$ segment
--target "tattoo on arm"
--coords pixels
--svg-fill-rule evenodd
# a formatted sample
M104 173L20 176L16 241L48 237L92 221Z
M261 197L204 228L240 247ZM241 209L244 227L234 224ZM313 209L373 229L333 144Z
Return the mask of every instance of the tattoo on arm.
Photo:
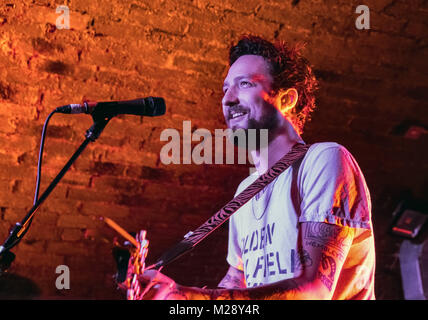
M239 270L232 267L230 267L227 273L223 279L222 279L218 285L219 287L224 288L230 289L237 288L243 288L245 287L245 283L244 276L243 272Z
M218 286L222 288L240 288L242 287L240 279L232 276L230 274L226 274L226 275L219 284Z
M205 290L206 294L205 298L211 300L232 300L247 299L254 300L277 299L293 299L301 290L298 283L293 279L286 279L288 280L282 281L281 285L275 284L266 285L253 288L243 289L215 289Z
M351 245L353 232L352 234L351 228L338 226L325 223L307 223L304 235L305 244L315 248L320 248L323 252L327 252L329 255L339 259L342 261L345 259L345 249Z
M334 281L336 272L336 263L335 259L323 253L322 252L321 259L321 267L322 271L320 270L317 271L317 276L326 287L331 291L333 286Z
M332 291L340 268L345 259L352 242L354 234L354 229L320 222L307 222L303 231L303 239L304 247L315 255L319 255L316 259L319 263L315 272L314 275L330 292Z
M302 230L302 238L303 246L293 258L293 261L295 270L309 271L311 279L318 279L331 293L335 285L335 280L337 277L342 263L345 259L353 238L354 232L352 228L344 227L318 222L306 222L305 226ZM305 288L301 286L308 280L303 278L289 279L278 282L278 283L245 289L245 277L242 271L231 267L225 276L220 282L217 289L206 289L198 292L199 297L212 300L259 299L295 299L305 295Z
M313 261L308 251L304 249L300 249L298 253L294 258L294 269L297 270L303 270L307 267L308 267L312 266L313 262Z
M201 291L204 299L215 300L229 300L248 299L252 300L267 299L291 299L297 295L301 291L299 283L294 280L296 279L289 279L282 281L280 285L278 283L250 288L245 288L245 280L243 271L231 267L226 275L219 284L223 288L211 289L206 289ZM295 257L296 261L299 261L299 265L302 267L313 264L313 262L308 252L301 252L300 257Z
M171 297L173 301L174 300L177 300L177 296L179 296L183 298L183 300L188 300L186 295L181 291L177 290L175 290L170 292L165 296L164 300L170 300Z

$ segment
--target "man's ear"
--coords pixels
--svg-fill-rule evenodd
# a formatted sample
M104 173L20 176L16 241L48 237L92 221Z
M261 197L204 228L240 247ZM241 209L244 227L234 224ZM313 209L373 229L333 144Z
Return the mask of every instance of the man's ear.
M297 90L294 88L290 88L285 91L280 91L278 95L278 102L279 100L278 106L279 110L283 116L288 115L295 114L295 107L296 107L299 96Z

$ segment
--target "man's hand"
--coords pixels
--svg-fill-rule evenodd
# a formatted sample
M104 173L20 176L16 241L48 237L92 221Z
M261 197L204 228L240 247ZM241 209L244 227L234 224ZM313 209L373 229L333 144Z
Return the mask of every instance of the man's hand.
M160 272L156 270L147 270L141 275L139 275L139 279L142 290L146 292L145 293L142 298L144 300L186 300L186 297L183 292L180 291L180 286L173 280Z

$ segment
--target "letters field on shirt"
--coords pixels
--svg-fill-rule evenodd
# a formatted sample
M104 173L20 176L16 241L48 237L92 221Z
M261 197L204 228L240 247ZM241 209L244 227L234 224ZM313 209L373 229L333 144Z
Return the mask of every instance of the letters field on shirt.
M294 274L298 267L298 263L299 259L295 249L291 249L288 256L283 252L278 251L274 249L269 252L268 247L273 245L273 238L275 231L275 223L270 224L268 223L265 227L255 230L241 239L242 243L245 279L247 287L253 287L265 284L259 279L265 279L270 276L275 276L289 274ZM250 259L256 263L249 266L250 257L248 257L249 252L253 257ZM255 259L254 257L254 253L261 253Z

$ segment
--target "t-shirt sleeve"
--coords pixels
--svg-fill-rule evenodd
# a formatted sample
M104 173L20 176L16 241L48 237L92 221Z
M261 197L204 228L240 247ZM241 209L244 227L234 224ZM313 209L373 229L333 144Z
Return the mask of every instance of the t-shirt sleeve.
M337 144L333 144L326 147L318 147L313 152L309 153L302 162L299 186L301 200L299 222L324 222L332 224L357 228L371 229L371 205L369 192L362 173L355 160L349 152L344 147Z

